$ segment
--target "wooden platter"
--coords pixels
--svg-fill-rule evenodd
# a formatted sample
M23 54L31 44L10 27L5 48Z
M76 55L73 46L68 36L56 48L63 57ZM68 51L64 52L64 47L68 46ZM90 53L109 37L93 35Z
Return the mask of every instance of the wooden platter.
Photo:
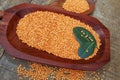
M87 70L96 70L102 67L107 63L110 61L110 35L108 29L98 20L94 18L83 14L79 14L66 11L64 9L60 9L56 7L42 6L33 4L29 4L25 3L13 7L6 10L5 11L3 16L2 17L2 21L0 25L0 43L8 53L9 54L15 57L26 60L36 62L53 66L56 66L61 67L74 69ZM32 48L23 43L19 40L17 35L16 32L16 28L19 21L25 15L32 12L36 12L34 11L49 11L57 13L66 15L81 21L91 26L100 36L101 41L102 45L101 45L99 50L96 56L92 58L89 60L82 60L84 59L78 60L74 60L62 58L56 56L51 54L46 53L48 52L38 50L34 48Z

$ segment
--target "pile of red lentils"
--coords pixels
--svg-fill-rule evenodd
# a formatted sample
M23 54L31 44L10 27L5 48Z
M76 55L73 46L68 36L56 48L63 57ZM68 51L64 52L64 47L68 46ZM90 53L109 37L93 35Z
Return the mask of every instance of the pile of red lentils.
M51 53L55 55L60 57L65 58L76 60L81 59L79 55L78 54L78 49L80 46L78 42L74 36L73 32L73 28L77 26L83 27L84 28L88 30L94 37L97 43L97 47L94 50L93 54L87 58L85 59L89 59L95 56L100 47L101 43L100 42L99 34L94 31L90 25L84 23L79 20L77 20L69 16L65 16L64 14L60 14L52 12L46 11L35 11L37 12L30 13L26 15L22 18L20 20L17 27L17 31L16 32L18 37L22 42L27 44L27 45L35 48L41 50L45 51L51 54Z
M82 13L88 10L89 10L89 5L87 1L88 0L66 0L62 7L66 10L69 11L78 13Z

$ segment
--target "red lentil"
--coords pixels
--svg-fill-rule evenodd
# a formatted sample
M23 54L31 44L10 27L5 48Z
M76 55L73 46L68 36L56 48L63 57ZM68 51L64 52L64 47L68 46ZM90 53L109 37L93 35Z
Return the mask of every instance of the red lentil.
M81 13L87 11L89 9L89 5L87 1L88 0L66 0L64 4L63 3L63 8L68 11L79 13Z
M45 11L38 11L26 15L20 20L18 26L17 25L17 30L16 32L20 40L21 38L22 42L27 44L28 45L32 47L34 47L40 50L46 51L60 57L65 58L72 59L76 60L81 59L78 55L78 49L80 46L79 44L76 40L73 34L73 28L77 26L80 26L86 29L92 33L95 38L97 42L97 48L95 48L93 55L92 55L85 59L87 59L92 58L97 52L100 46L100 39L98 34L88 25L84 23L79 21L79 20L74 19L68 16L62 15L64 14L59 14L51 12Z
M25 78L29 78L29 80L50 80L48 79L53 80L72 80L70 79L75 80L82 80L86 78L86 71L76 70L62 68L52 67L50 67L46 65L43 66L43 65L35 63L31 63L33 64L30 64L30 68L28 69L27 70L24 66L20 65L19 66L17 70L18 74L19 77L20 75L20 78L24 79Z

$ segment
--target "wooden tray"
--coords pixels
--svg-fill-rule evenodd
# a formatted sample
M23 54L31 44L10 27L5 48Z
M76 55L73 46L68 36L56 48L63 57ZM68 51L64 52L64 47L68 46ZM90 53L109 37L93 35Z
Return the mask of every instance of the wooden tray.
M62 9L58 9L57 7L53 7L43 6L32 4L28 4L24 3L26 4L21 4L14 7L10 8L6 10L5 10L4 14L2 18L2 22L0 26L0 43L5 49L8 53L9 54L15 57L26 60L36 62L53 66L56 66L61 67L74 69L87 70L96 70L102 67L108 62L110 61L110 35L108 30L101 22L94 18L86 15L74 13L69 12ZM38 50L34 48L32 48L23 43L19 40L17 35L16 34L16 27L19 21L23 16L27 14L38 10L41 11L48 11L55 12L57 13L66 15L81 21L91 26L100 36L101 41L102 45L101 45L99 50L96 56L87 61L82 59L83 60L74 60L62 58L56 56L51 54L46 53L48 52Z
M89 5L89 9L86 11L82 13L79 14L82 14L89 15L90 14L94 11L95 5L96 0L87 0L87 1ZM67 0L56 0L55 2L48 6L50 6L54 7L54 6L59 8L60 9L65 9L63 8L62 7L63 3ZM73 11L73 13L74 13L74 12Z

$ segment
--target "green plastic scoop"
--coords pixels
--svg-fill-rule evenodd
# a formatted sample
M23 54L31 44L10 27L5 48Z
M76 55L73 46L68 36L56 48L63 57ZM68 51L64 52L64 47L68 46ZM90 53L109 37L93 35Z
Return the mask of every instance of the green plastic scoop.
M76 38L80 45L80 48L78 50L78 55L82 58L86 58L93 54L94 50L96 46L96 41L93 35L87 30L81 27L75 27L74 29L73 27L73 32Z

